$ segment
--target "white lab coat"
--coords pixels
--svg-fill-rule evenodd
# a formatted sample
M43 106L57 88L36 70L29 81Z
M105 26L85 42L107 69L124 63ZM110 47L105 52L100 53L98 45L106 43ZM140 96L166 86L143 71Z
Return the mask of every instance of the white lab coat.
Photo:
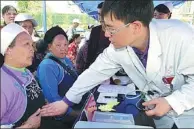
M131 47L127 47L117 50L115 50L112 44L107 48L85 72L81 74L70 90L67 92L66 97L71 101L75 103L79 103L82 96L87 91L91 89L105 80L109 78L122 68L123 68L128 75L134 83L139 89L143 91L152 90L156 90L162 94L167 92L170 90L169 87L165 86L162 80L162 77L171 75L175 76L172 82L174 86L174 92L166 98L166 99L173 109L171 112L159 119L155 120L157 128L171 128L175 121L179 129L180 128L194 128L194 30L186 24L180 21L176 20L153 20L150 24L150 43L148 53L147 68L146 66L146 70L143 65Z

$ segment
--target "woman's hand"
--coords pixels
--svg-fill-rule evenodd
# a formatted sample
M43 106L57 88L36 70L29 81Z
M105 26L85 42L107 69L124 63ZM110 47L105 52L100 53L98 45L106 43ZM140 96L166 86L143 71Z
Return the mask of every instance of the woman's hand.
M22 126L18 127L19 128L32 128L36 129L40 126L41 120L40 109L38 109L35 113L31 115L28 119Z

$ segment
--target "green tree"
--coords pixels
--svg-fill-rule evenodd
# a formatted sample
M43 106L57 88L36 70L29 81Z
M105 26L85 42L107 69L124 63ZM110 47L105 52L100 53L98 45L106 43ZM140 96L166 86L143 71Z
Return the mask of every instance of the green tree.
M28 8L28 1L19 1L17 2L18 8L19 13L23 13L27 12Z
M20 0L17 2L18 8L18 12L21 13L27 13L33 16L37 21L39 25L37 28L38 29L40 29L42 26L43 17L42 6L42 1L37 0L33 1L26 1ZM51 27L53 23L52 20L52 15L53 15L49 7L47 5L46 11L47 9L47 26L50 27Z
M21 13L30 13L32 15L36 15L34 14L40 13L40 12L42 8L42 4L40 3L43 1L36 1L38 0L34 1L23 1L19 0L17 3L18 7L18 11Z

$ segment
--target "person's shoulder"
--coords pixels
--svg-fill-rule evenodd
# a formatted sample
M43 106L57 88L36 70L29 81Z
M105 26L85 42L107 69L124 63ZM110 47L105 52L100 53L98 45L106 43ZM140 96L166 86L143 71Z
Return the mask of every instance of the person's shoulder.
M48 58L44 58L39 65L39 68L37 69L43 68L44 69L48 69L49 67L53 67L57 66L57 63L51 59Z
M10 75L8 75L1 67L0 71L1 79L1 91L2 91L7 93L12 91L15 89L13 87L15 83L15 80L10 77Z
M75 48L76 44L75 46L75 43L70 43L68 46L69 49L67 50L72 50L70 49Z
M73 66L73 64L71 60L67 57L65 57L64 60L68 65Z
M1 25L0 27L0 31L4 26L6 25Z
M152 23L156 25L157 29L162 30L168 30L166 29L170 30L171 29L172 31L176 30L185 31L189 33L193 33L193 29L189 24L176 19L171 19L167 20L153 20Z
M155 28L159 35L165 35L173 37L173 36L177 37L175 36L179 36L186 38L193 37L194 35L194 29L187 23L183 22L179 20L174 19L171 19L167 20L153 20L151 23L152 28L154 25L155 27Z

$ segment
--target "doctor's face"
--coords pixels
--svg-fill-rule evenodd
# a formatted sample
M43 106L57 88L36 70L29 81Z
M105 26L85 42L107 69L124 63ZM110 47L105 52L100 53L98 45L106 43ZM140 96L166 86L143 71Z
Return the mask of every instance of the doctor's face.
M104 16L105 28L105 36L109 38L109 39L116 49L117 49L128 46L133 46L131 47L135 46L133 44L137 37L135 22L125 24L125 23L121 21L114 18L114 16L112 16L112 19L110 14L108 14Z

